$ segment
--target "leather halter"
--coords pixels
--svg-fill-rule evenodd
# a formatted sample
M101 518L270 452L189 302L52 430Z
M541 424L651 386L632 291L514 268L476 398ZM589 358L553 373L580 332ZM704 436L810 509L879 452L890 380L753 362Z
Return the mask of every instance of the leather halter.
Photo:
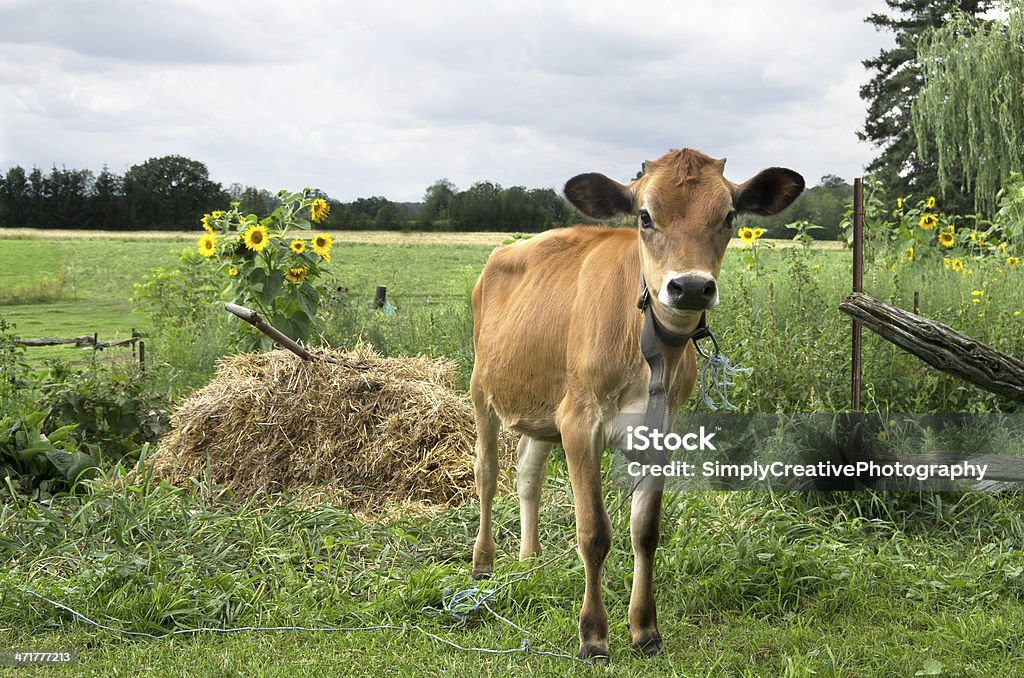
M707 325L706 312L702 312L697 326L693 332L684 334L673 332L659 322L653 312L649 290L641 272L641 292L637 304L638 309L645 315L640 337L640 348L644 359L650 369L650 378L644 424L648 430L663 430L666 426L665 416L668 408L667 393L664 382L665 372L665 361L658 340L674 348L685 346L688 342L693 341L696 350L702 353L697 343L699 339L713 335ZM663 452L655 463L663 465L669 463L671 457Z

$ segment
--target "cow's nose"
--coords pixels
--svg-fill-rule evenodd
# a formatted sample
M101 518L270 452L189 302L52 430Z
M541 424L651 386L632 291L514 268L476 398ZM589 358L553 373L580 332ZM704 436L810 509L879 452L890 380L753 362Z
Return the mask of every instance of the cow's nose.
M705 310L714 306L717 302L717 288L715 278L705 273L687 273L669 280L666 285L667 297L670 305L674 308L692 310Z

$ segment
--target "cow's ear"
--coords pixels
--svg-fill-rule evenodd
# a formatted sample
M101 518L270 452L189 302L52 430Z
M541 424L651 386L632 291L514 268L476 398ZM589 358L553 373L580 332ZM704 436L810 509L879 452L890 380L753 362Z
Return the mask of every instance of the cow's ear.
M628 186L621 184L600 173L586 173L574 177L565 184L564 191L566 198L585 215L599 219L604 219L633 211L634 200L632 191Z
M801 175L789 169L774 167L763 170L754 177L737 187L733 198L735 211L764 215L774 215L787 207L800 195L806 184Z

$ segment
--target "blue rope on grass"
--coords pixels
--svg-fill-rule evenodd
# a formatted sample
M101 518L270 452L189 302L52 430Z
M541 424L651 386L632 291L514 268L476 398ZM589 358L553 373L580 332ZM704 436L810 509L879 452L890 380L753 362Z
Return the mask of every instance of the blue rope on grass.
M293 632L358 632L383 631L418 632L435 641L461 651L500 655L521 653L559 658L579 662L577 657L561 653L535 649L530 644L528 638L524 638L519 648L496 649L464 646L430 632L417 625L376 625L349 627L333 626L321 626L317 627L299 626L208 628L180 629L160 634L131 631L105 625L91 619L70 607L29 590L22 590L28 594L72 615L76 620L98 629L118 634L155 640L161 640L169 637L207 633L224 634L246 632L288 631ZM524 633L528 632L496 613L485 602L503 588L526 577L520 577L495 588L484 591L482 597L478 597L478 588L468 589L452 594L439 612L445 612L454 616L461 615L467 620L471 614L483 607L494 616ZM424 613L436 608L424 607Z
M451 628L460 628L465 626L473 615L485 609L493 616L525 634L529 635L528 631L494 611L487 603L492 598L503 589L512 584L525 580L525 575L511 580L497 587L486 589L474 587L457 591L446 589L442 597L442 607L424 606L421 611L427 616L434 617L446 615L455 620ZM528 646L528 640L524 639L524 643Z
M707 357L705 363L700 372L700 390L703 401L713 412L720 409L732 411L738 409L728 400L728 387L736 384L731 380L735 374L749 373L752 369L733 366L725 355L718 351L716 346L716 350Z

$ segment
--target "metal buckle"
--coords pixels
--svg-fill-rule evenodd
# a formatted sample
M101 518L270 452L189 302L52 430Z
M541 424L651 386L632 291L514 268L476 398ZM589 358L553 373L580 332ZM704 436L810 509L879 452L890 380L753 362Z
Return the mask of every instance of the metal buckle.
M710 359L711 355L720 353L720 349L717 340L710 327L705 326L699 333L694 335L692 340L696 350L700 355L706 359ZM713 354L709 354L702 349L699 342L699 340L703 338L710 338L712 342L714 350Z
M642 312L645 310L649 302L650 295L649 290L642 275L641 276L641 293L637 302L637 308Z

